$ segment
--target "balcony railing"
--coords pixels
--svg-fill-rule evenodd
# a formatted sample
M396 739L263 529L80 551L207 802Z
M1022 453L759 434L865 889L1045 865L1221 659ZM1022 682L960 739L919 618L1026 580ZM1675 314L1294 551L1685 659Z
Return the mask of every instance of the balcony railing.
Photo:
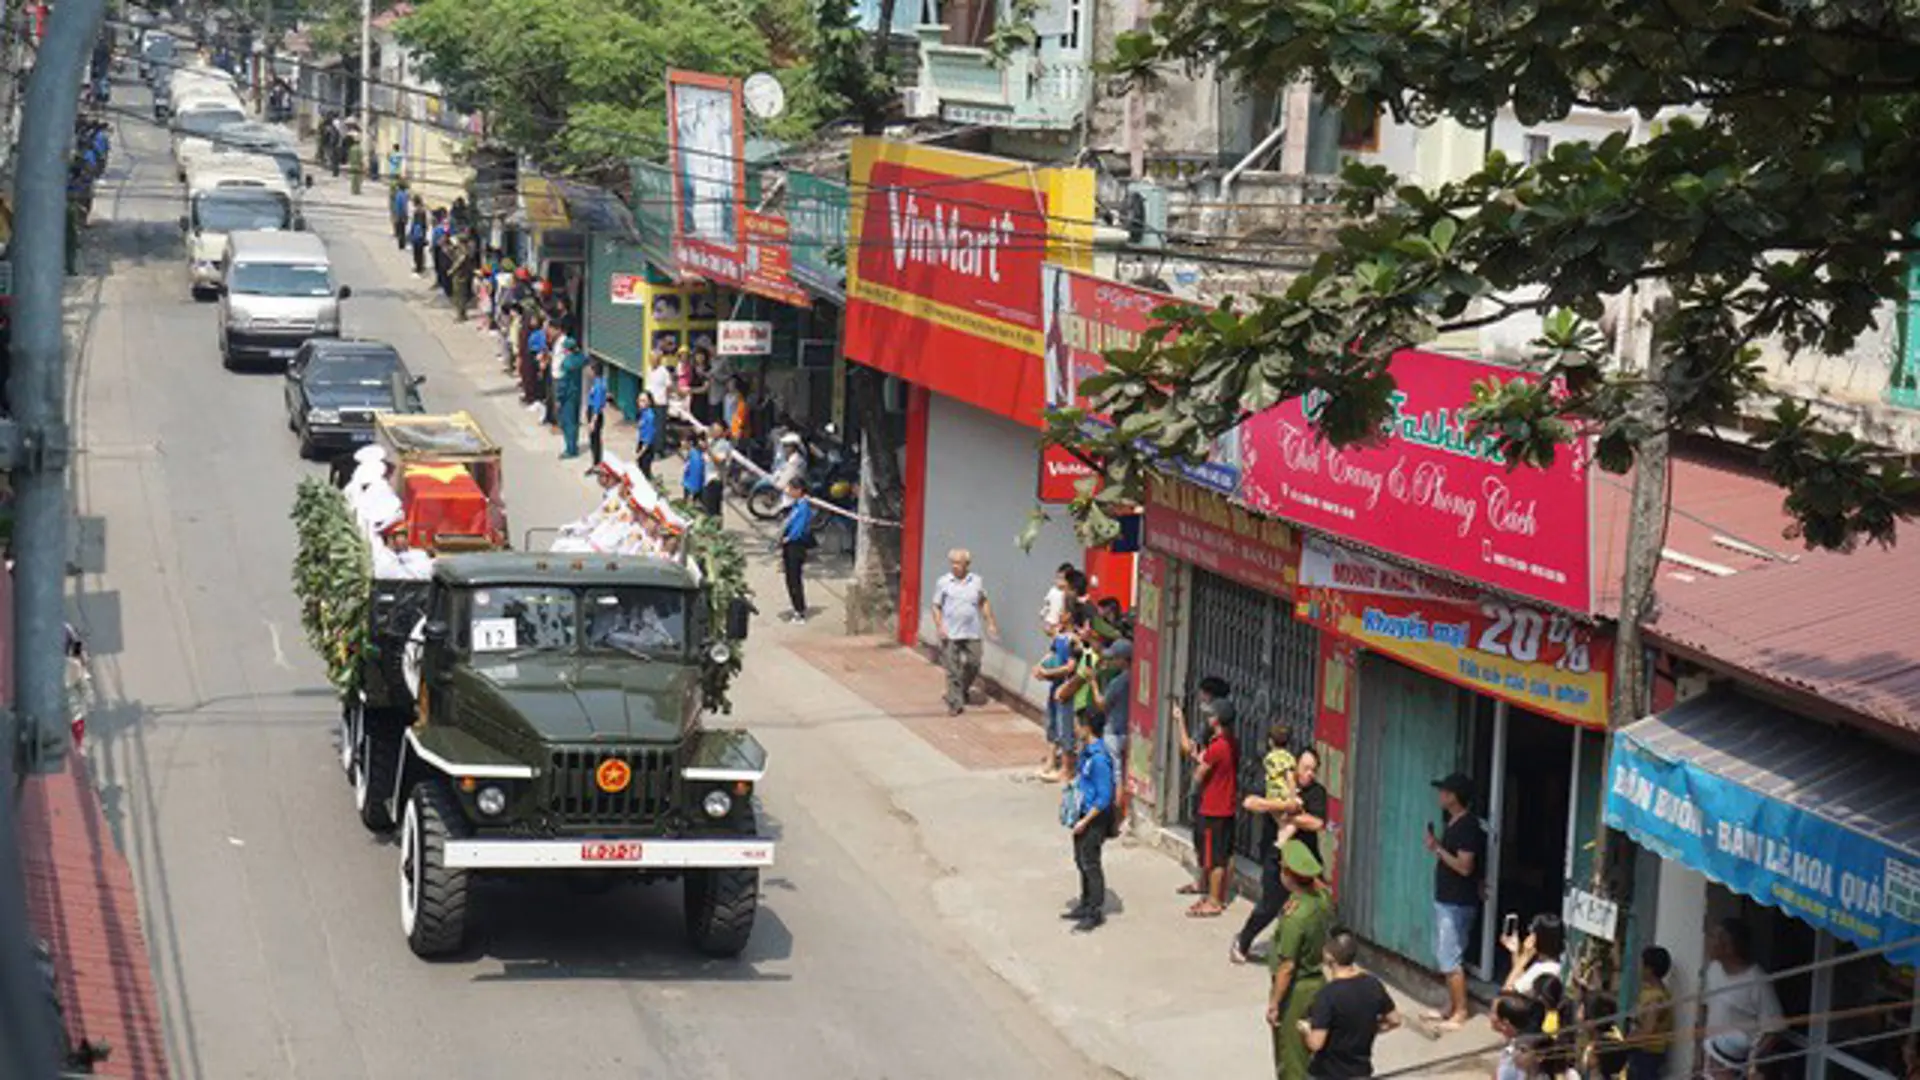
M1091 67L1084 59L1052 57L1032 48L1016 49L1002 62L987 48L944 43L950 29L943 25L923 25L917 29L922 63L919 90L924 109L952 122L1029 130L1066 130L1077 124L1089 106L1093 82Z

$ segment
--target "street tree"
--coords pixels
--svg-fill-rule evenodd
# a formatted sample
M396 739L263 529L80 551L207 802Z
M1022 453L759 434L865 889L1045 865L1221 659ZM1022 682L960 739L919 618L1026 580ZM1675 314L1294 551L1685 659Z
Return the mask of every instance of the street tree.
M1111 530L1110 508L1139 497L1147 474L1170 459L1204 460L1214 440L1260 409L1312 391L1324 394L1319 430L1335 446L1372 439L1391 413L1389 358L1404 347L1529 312L1544 316L1531 366L1543 379L1482 388L1470 415L1514 467L1539 466L1588 437L1603 469L1636 472L1635 518L1655 518L1630 562L1620 617L1624 664L1615 719L1638 705L1637 628L1648 614L1665 508L1661 493L1669 437L1725 426L1756 405L1771 416L1751 438L1804 544L1831 550L1892 543L1920 488L1899 459L1842 432L1824 430L1805 404L1769 398L1758 356L1763 341L1797 354L1846 352L1890 301L1904 300L1903 262L1920 218L1920 143L1910 135L1920 108L1920 26L1907 7L1881 0L1547 0L1492 6L1472 0L1166 0L1145 30L1119 38L1112 67L1124 78L1149 81L1178 65L1273 89L1304 80L1331 106L1388 111L1398 123L1485 126L1508 107L1523 125L1565 119L1577 106L1639 113L1647 137L1562 144L1531 166L1493 154L1470 176L1423 191L1378 166L1347 165L1341 195L1353 224L1281 294L1168 311L1164 332L1134 350L1117 351L1084 389L1114 420L1111 430L1088 432L1071 409L1053 416L1050 437L1076 447L1105 471L1105 487L1075 506L1090 533ZM1660 291L1651 313L1652 357L1634 370L1615 370L1597 325L1606 300L1640 285Z
M665 72L673 67L735 76L773 69L789 90L789 108L769 134L810 131L823 104L807 63L812 28L803 0L680 4L654 0L424 0L398 25L401 41L424 56L424 73L441 85L457 109L486 114L492 139L529 154L554 172L610 181L624 176L632 158L661 156L666 132Z

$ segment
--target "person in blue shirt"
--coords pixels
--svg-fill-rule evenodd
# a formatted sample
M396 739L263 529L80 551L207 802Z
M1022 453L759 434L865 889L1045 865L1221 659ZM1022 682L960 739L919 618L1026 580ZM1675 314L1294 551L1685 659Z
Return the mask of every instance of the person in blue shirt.
M1103 924L1106 895L1102 858L1104 844L1111 833L1116 791L1116 767L1104 739L1105 718L1095 707L1081 709L1075 720L1075 734L1078 744L1074 818L1071 824L1075 864L1080 876L1080 899L1062 915L1076 921L1075 932L1090 932Z
M638 442L636 454L636 466L649 481L653 479L651 467L662 440L664 421L661 407L657 405L650 392L642 391L639 400Z
M413 265L413 275L420 278L425 272L428 235L428 224L423 202L415 201L413 207L407 233L407 243L411 249Z
M697 431L689 437L685 467L681 481L684 498L693 506L701 506L701 498L706 482L705 435Z
M588 365L587 413L590 455L594 466L601 465L603 456L603 438L604 416L609 394L607 377L602 362L595 358Z
M390 203L390 216L394 237L399 250L405 251L408 245L408 227L410 194L407 183L401 179L394 186Z
M785 490L790 502L781 531L780 546L784 576L792 610L782 616L789 622L804 623L807 618L807 605L803 573L807 556L814 543L812 532L814 508L801 481L792 479Z
M1034 678L1049 684L1046 718L1048 756L1035 776L1046 782L1064 781L1073 744L1073 695L1066 685L1077 669L1076 645L1078 628L1086 624L1084 605L1072 604L1050 643L1048 652L1034 668Z
M387 157L388 175L394 178L400 178L404 172L405 157L399 144L395 143Z
M561 334L555 346L558 371L556 386L557 412L563 438L562 460L579 457L578 439L581 415L583 374L587 365L586 359L571 335Z

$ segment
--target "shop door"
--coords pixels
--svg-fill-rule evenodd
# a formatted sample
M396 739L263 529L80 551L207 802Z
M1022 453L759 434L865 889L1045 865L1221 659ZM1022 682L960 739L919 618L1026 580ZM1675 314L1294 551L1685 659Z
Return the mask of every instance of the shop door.
M1432 781L1457 769L1471 773L1475 731L1472 695L1450 684L1370 653L1359 662L1358 721L1352 753L1354 780L1352 806L1365 809L1348 815L1348 866L1343 881L1342 912L1368 940L1430 968L1433 963L1433 858L1424 847L1424 830L1441 818Z
M1500 755L1502 806L1494 809L1483 802L1474 808L1499 837L1496 877L1491 895L1499 916L1514 914L1523 927L1537 914L1562 914L1565 890L1576 728L1509 706L1507 710L1504 753ZM1504 979L1509 958L1503 950L1495 949L1490 979Z
M1200 679L1215 675L1229 683L1237 711L1236 735L1241 755L1238 782L1241 792L1264 791L1265 781L1260 757L1266 752L1268 728L1282 721L1293 731L1293 749L1312 745L1315 710L1315 681L1318 645L1316 628L1294 619L1290 602L1193 567L1186 701L1195 703ZM1257 860L1257 822L1243 813L1236 818L1235 853ZM1182 770L1183 790L1190 790L1190 764ZM1190 805L1182 799L1182 813L1190 812Z

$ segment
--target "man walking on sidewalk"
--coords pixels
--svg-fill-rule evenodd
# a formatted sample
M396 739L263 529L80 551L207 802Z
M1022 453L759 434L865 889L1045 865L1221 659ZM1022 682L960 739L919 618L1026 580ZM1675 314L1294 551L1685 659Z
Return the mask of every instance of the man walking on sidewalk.
M785 617L791 623L804 623L808 617L803 573L808 552L814 544L812 533L813 508L802 482L794 479L788 484L786 492L789 502L786 519L782 527L780 547L784 577L792 609Z
M941 656L947 679L945 701L950 715L958 715L968 703L971 687L980 670L982 655L982 630L996 638L999 634L997 623L984 589L984 581L970 570L971 556L968 550L956 548L949 552L950 571L936 581L931 608L936 631L941 641Z

